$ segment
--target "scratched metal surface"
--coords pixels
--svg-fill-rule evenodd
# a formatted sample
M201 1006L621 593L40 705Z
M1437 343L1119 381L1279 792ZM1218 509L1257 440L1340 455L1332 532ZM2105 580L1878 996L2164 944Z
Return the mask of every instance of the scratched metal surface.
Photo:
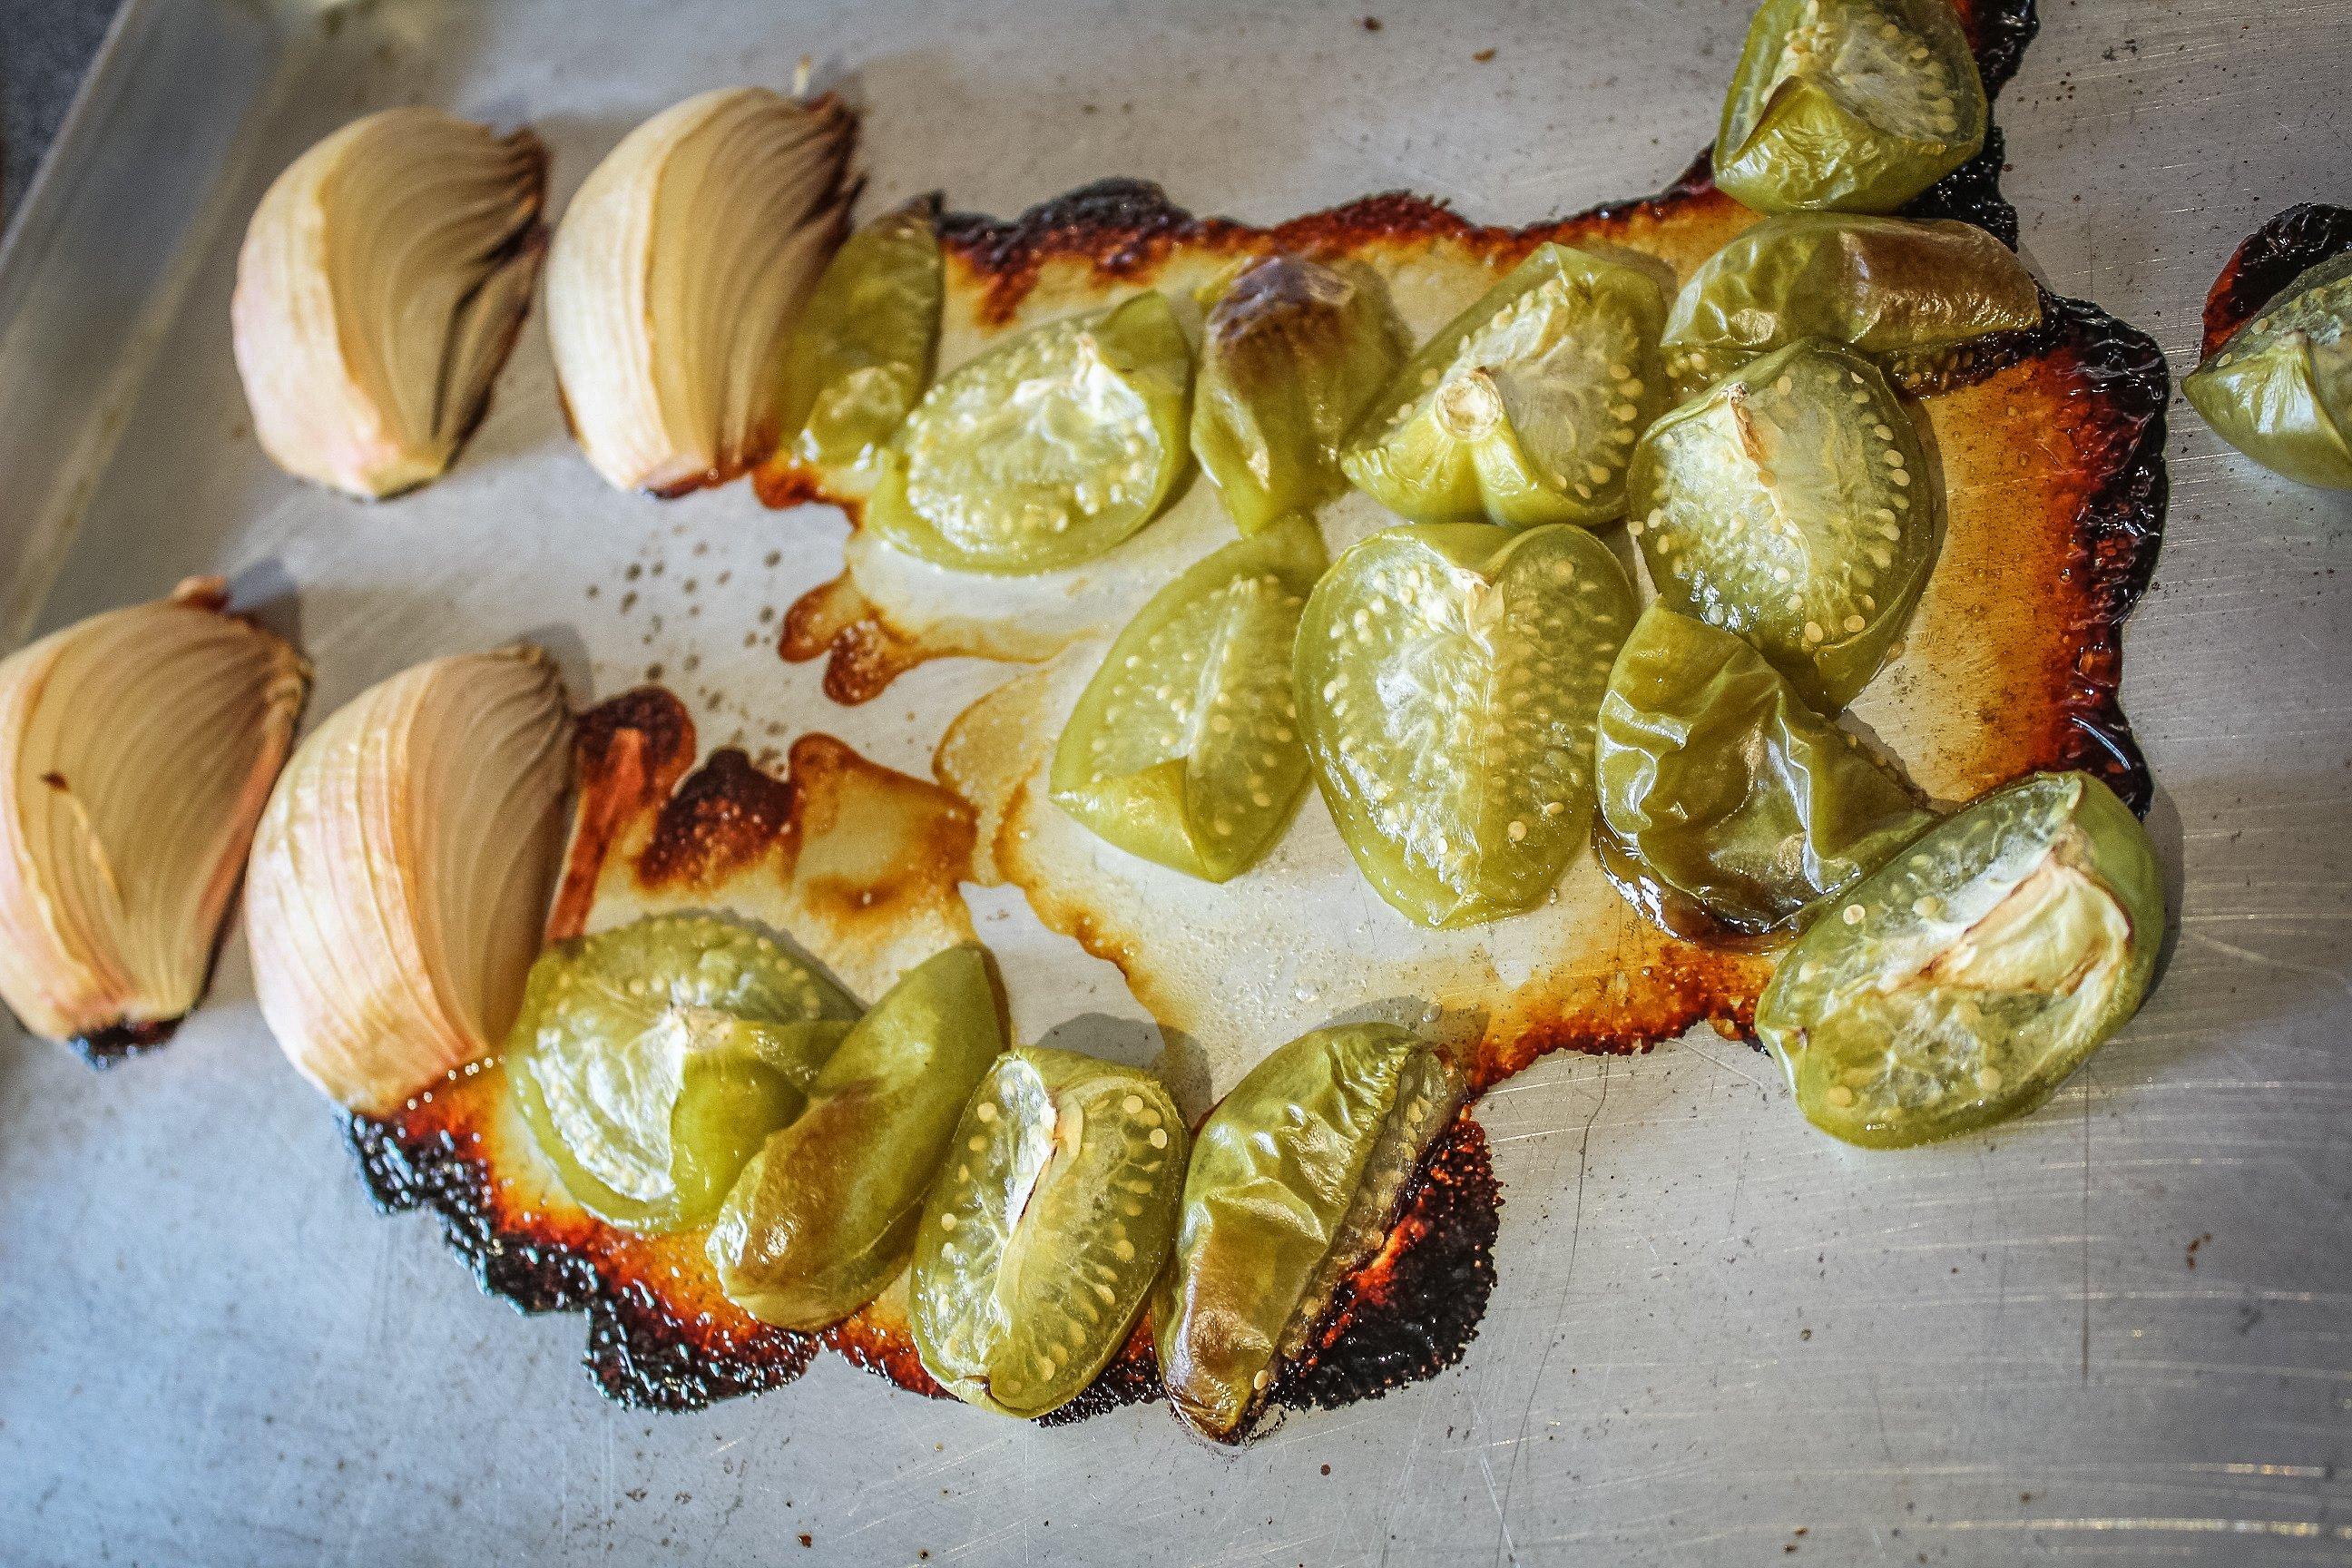
M830 1360L786 1392L675 1418L602 1404L578 1369L578 1319L526 1320L476 1290L423 1220L371 1214L327 1112L268 1045L234 942L208 1006L165 1054L99 1078L53 1048L0 1042L0 1552L11 1563L2347 1563L2352 1553L2352 505L2267 479L2222 449L2176 404L2173 509L2157 589L2131 627L2126 692L2162 790L2154 820L2185 911L2170 971L2140 1018L2041 1115L1967 1145L1873 1158L1810 1136L1761 1059L1709 1037L1631 1061L1551 1059L1486 1102L1507 1197L1493 1307L1459 1369L1381 1402L1300 1419L1239 1457L1201 1450L1150 1408L1047 1432L906 1396ZM228 363L225 310L235 237L267 174L346 114L408 98L539 125L556 149L559 195L639 116L694 88L786 78L803 51L866 100L876 201L943 184L959 205L1004 211L1108 172L1160 177L1185 203L1264 219L1402 184L1515 222L1658 185L1706 138L1744 18L1740 0L1394 8L1375 33L1350 5L998 4L385 0L320 36L232 0L138 0L0 269L0 476L13 635L219 568L295 619L321 668L317 712L412 658L530 631L551 637L580 687L612 691L658 658L750 740L824 725L905 766L921 755L893 700L845 716L744 637L831 555L830 524L764 517L740 489L666 508L599 492L562 438L536 323L459 473L409 502L370 513L286 484L253 451ZM2238 236L2293 199L2344 198L2352 4L2059 3L2001 108L2028 251L2051 283L2149 328L2182 363L2203 288ZM1033 1035L1061 1007L1120 1005L1091 970L1063 999L1028 1005ZM933 701L987 675L940 666L909 679Z

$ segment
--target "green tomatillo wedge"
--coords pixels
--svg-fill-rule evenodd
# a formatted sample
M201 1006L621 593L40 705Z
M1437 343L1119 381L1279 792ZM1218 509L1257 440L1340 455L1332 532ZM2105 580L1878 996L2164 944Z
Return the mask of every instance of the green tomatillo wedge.
M1148 1074L1070 1052L1023 1047L1000 1058L962 1113L948 1161L923 1209L909 1279L911 1331L924 1368L958 1397L983 1408L1025 1419L1045 1415L1079 1394L1121 1350L1140 1316L1172 1242L1186 1167L1185 1123L1164 1088Z
M1765 353L1808 337L1842 344L1875 360L1901 384L1919 392L1936 391L1949 377L1958 349L1990 333L2031 330L2042 321L2039 287L2015 254L1983 229L1962 222L1793 212L1765 219L1735 237L1695 271L1674 300L1663 337L1665 369L1676 386L1688 393Z
M1618 655L1601 710L1595 752L1601 820L1614 841L1656 882L1737 931L1763 932L1788 925L1875 868L1935 819L1847 733L1813 713L1754 647L1735 636L1654 604L1640 618Z
M1024 331L950 372L929 389L893 441L864 519L894 546L928 562L960 570L1008 574L1041 574L1095 558L1135 533L1166 505L1186 464L1191 349L1166 297L1147 291L1108 310L1060 320Z
M2184 395L2215 432L2254 461L2298 483L2330 489L2352 489L2352 252L2347 252L2304 271L2181 382Z
M1662 290L1647 272L1556 244L1544 244L1413 354L1368 412L1340 458L1349 479L1391 510L1421 522L1485 519L1511 527L1567 521L1590 526L1614 521L1624 510L1624 474L1635 439L1664 404L1665 388L1657 347L1666 309Z
M704 1224L766 1137L801 1113L806 1094L857 1011L849 996L755 926L709 913L650 915L623 927L553 944L536 960L507 1048L508 1082L517 1107L567 1191L591 1212L628 1229L658 1233Z
M1004 1000L985 950L969 944L944 950L910 971L851 1030L811 1085L806 1111L769 1139L728 1194L709 1237L707 1250L726 1295L762 1321L811 1331L845 1318L885 1288L908 1259L928 1191L949 1153L954 1130L972 1090L1007 1045Z
M1715 150L1715 183L1745 205L1765 212L1821 208L1850 212L1893 212L1976 154L1985 142L1988 100L1966 33L1948 0L1765 0L1753 19L1724 110Z
M1942 823L1828 906L1784 957L1757 1007L1757 1031L1788 1069L1801 1110L1818 1127L1853 1143L1893 1148L1969 1132L2035 1107L2138 1007L2153 977L2166 920L2160 871L2144 828L2106 786L2085 773L2037 774L1979 800Z
M1876 367L1849 352L1808 339L1752 363L1659 420L1639 444L1631 477L1632 522L1661 603L1751 641L1824 714L1843 708L1874 675L1906 623L1934 564L1936 495L1926 456L1909 415Z
M1633 587L1611 552L1583 530L1559 525L1514 533L1475 523L1393 527L1345 551L1309 598L1297 641L1296 689L1316 778L1341 835L1368 881L1397 910L1425 927L1455 927L1491 921L1542 904L1591 836L1594 796L1591 774L1593 728L1612 661L1637 613Z
M1327 1027L1291 1041L1254 1068L1215 1108L1195 1135L1173 1254L1152 1303L1159 1364L1176 1413L1196 1433L1218 1441L1240 1441L1262 1412L1284 1365L1299 1354L1349 1275L1381 1247L1421 1160L1457 1111L1466 1089L1463 1079L1437 1050L1401 1027L1377 1023Z
M1296 511L1308 511L1346 489L1339 461L1340 446L1367 406L1387 386L1410 346L1376 276L1360 268L1331 267L1286 254L1254 261L1223 285L1208 308L1191 427L1192 448L1242 533L1253 533Z
M930 379L940 328L944 284L938 230L939 198L933 195L887 213L849 237L828 263L796 322L782 361L780 411L789 457L820 473L835 490L861 495L871 487L880 455L921 396Z
M1328 558L1312 520L1297 517L1213 552L1157 594L1117 638L1074 711L1055 751L1049 782L1053 801L1092 831L1127 851L1207 880L1223 882L1257 861L1278 837L1307 784L1308 768L1291 685L1292 652L1302 608Z

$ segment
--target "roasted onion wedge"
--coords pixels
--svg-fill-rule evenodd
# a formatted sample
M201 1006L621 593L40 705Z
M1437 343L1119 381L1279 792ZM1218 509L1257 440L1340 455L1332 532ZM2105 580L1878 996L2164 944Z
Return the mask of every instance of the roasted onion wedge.
M1948 0L1766 0L1755 16L1726 101L1715 151L1714 173L1719 189L1764 213L1814 208L1853 212L1892 212L1972 157L1983 145L1989 117L1988 99L1966 33Z
M2039 288L2016 254L1982 228L1962 222L1793 212L1768 218L1741 233L1695 271L1675 300L1663 336L1665 368L1679 388L1692 392L1755 358L1808 337L1838 343L1873 358L1906 390L1930 394L1947 382L1963 347L1991 333L2031 330L2042 321Z
M909 1323L925 1368L960 1399L1001 1414L1027 1418L1046 1415L1080 1394L1126 1344L1170 1249L1187 1166L1184 1121L1164 1088L1149 1075L1074 1053L1023 1047L998 1058L956 1127L948 1161L927 1201L909 1275Z
M202 994L257 818L289 748L308 686L309 667L284 639L225 611L226 593L218 579L192 579L167 600L105 613L49 635L0 661L0 996L31 1032L76 1043L96 1062L160 1042Z
M831 94L803 103L761 88L713 89L676 105L634 129L588 176L562 217L548 261L547 302L551 348L572 426L591 465L614 487L670 492L733 477L766 457L782 437L780 355L803 303L841 237L850 197L855 116Z
M2034 1108L2137 1010L2151 982L2166 927L2161 874L2144 828L2105 785L2085 773L2038 774L1985 798L1948 819L1831 905L1786 955L1757 1006L1757 1031L1790 1072L1800 1108L1815 1125L1850 1142L1890 1148L1966 1133Z
M477 424L520 325L546 243L541 217L548 158L530 131L505 136L427 107L380 110L342 128L298 158L270 186L251 219L241 250L232 306L233 346L260 446L288 472L365 499L385 497L433 479L446 468Z
M1211 553L1155 595L1112 645L1057 743L1049 780L1053 801L1100 837L1135 854L1211 881L1226 881L1261 858L1289 821L1309 777L1291 680L1292 655L1302 608L1328 559L1313 521L1297 517Z
M1638 447L1631 479L1633 523L1661 603L1749 640L1824 714L1841 710L1869 682L1906 625L1932 567L1936 542L1936 484L1911 417L1876 367L1847 351L1808 339L1747 365L1657 422Z
M1666 308L1659 285L1645 269L1548 242L1529 256L1412 356L1361 423L1340 460L1349 479L1391 510L1420 522L1485 519L1512 527L1566 521L1592 526L1615 521L1624 510L1624 476L1634 441L1664 404L1665 389L1657 347Z
M1613 658L1637 612L1633 588L1613 555L1588 532L1562 525L1514 533L1475 523L1398 527L1372 535L1344 552L1309 598L1296 646L1297 694L1317 782L1360 870L1388 902L1416 923L1437 928L1476 924L1523 912L1543 902L1591 834L1593 728Z
M1668 893L1688 900L1732 931L1757 933L1786 927L1876 868L1933 821L1898 780L1861 750L1857 740L1815 714L1751 645L1655 603L1645 611L1618 655L1601 709L1595 752L1601 818L1611 840Z
M564 840L572 726L560 676L543 651L525 646L429 661L378 684L341 708L298 746L271 795L254 843L246 919L260 1009L290 1062L331 1099L362 1114L385 1115L456 1068L486 1057L506 1037L520 1005Z
M1466 1091L1462 1077L1435 1048L1394 1025L1357 1024L1318 1030L1279 1047L1240 1080L1199 1129L1185 1181L1175 1249L1152 1305L1160 1370L1176 1414L1197 1434L1221 1442L1243 1440L1261 1415L1284 1366L1297 1356L1347 1277L1380 1247L1422 1157L1454 1117Z

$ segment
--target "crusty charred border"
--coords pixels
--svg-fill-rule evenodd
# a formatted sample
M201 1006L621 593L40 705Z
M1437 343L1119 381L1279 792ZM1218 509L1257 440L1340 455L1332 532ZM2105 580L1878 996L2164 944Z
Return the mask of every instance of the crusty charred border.
M2200 357L2210 356L2300 273L2352 247L2352 209L2323 204L2300 204L2273 216L2237 247L2212 284L2205 302Z

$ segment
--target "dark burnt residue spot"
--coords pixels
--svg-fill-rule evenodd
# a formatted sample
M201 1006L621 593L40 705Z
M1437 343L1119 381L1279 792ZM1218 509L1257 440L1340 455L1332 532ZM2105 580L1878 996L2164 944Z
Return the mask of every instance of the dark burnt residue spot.
M1979 154L1938 181L1901 210L1904 216L1921 219L1940 218L1962 220L1987 230L2014 250L2019 242L2019 221L2014 208L2000 193L2000 181L2005 159L2005 138L1998 126L1989 126L1984 145Z
M903 1389L935 1400L953 1397L920 1365L919 1356L903 1323L886 1326L876 1321L866 1311L823 1331L821 1341L853 1364L884 1378Z
M68 780L60 772L49 771L40 774L40 781L51 790L63 793L69 793L69 785Z
M1475 1334L1495 1282L1494 1248L1498 1233L1501 1195L1484 1131L1466 1110L1433 1147L1423 1173L1400 1204L1400 1216L1382 1248L1349 1279L1301 1356L1281 1372L1272 1401L1290 1408L1330 1408L1381 1395L1406 1384L1427 1379L1460 1361Z
M1037 1424L1047 1427L1073 1424L1129 1405L1157 1401L1166 1394L1149 1335L1140 1328L1119 1355L1092 1384L1069 1403L1040 1418Z
M2038 33L2039 20L2034 0L1956 0L1988 95L1997 95L2013 78L2027 49Z
M175 1018L119 1024L69 1039L68 1043L89 1067L101 1070L157 1049L169 1041L182 1020ZM55 787L63 787L61 779Z
M2319 204L2301 204L2277 215L2241 243L2220 272L2206 299L2200 355L2209 356L2303 271L2352 248L2352 208Z
M662 806L651 840L637 861L637 879L647 887L715 881L768 854L792 824L793 799L793 784L758 769L741 749L729 748L716 752L687 779Z
M696 757L696 730L685 705L667 689L648 685L620 694L593 707L581 716L573 739L578 800L565 871L551 907L546 929L551 939L574 935L583 929L594 895L597 876L622 826L666 800Z

